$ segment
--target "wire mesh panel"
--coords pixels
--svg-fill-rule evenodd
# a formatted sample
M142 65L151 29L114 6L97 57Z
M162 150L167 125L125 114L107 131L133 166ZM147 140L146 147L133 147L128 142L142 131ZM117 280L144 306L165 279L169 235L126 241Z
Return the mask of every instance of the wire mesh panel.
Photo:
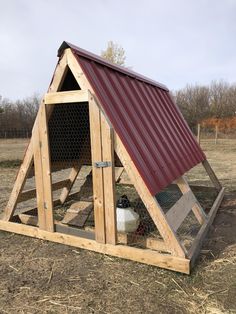
M118 240L132 246L145 247L150 249L155 249L155 242L156 240L160 240L161 236L147 209L146 208L134 187L131 183L126 173L124 171L118 183L116 183L117 210L123 212L118 208L122 198L127 198L129 202L129 206L122 206L124 207L123 211L132 209L138 216L138 222L131 232L128 227L125 231L125 228L119 228L119 222L118 225ZM189 212L187 211L187 215L183 219L176 231L178 237L180 241L185 247L187 249L189 249L195 238L201 226L190 207L189 208ZM183 196L183 194L177 184L172 184L167 187L156 195L156 200L161 207L164 214L167 214L169 210L173 208ZM193 192L195 196L199 201L205 211L208 212L214 202L217 192L215 189L210 189L205 187L206 193L208 193L208 201L205 203L206 195L204 195L204 187L198 187L193 187ZM121 215L116 218L119 219L125 219L125 214ZM132 225L135 225L134 221ZM159 246L156 249L159 250Z
M149 213L136 190L132 183L130 181L126 172L124 171L116 184L117 213L117 228L118 242L121 243L126 244L130 246L146 248L148 247L151 240L153 241L162 239Z
M73 103L71 104L59 104L54 107L48 123L49 134L50 150L52 168L58 166L58 169L63 168L65 164L70 166L79 162L83 162L83 164L91 164L91 151L90 138L89 115L88 103Z
M58 182L62 182L61 187L53 192L54 208L54 217L58 220L74 226L81 227L85 226L86 221L91 221L90 216L93 215L92 210L86 213L86 219L83 219L84 223L76 223L75 216L85 215L86 205L92 204L93 200L91 165L91 151L90 136L89 109L87 101L82 103L70 103L54 105L52 112L49 115L48 127L51 165L52 171L52 186L59 185Z

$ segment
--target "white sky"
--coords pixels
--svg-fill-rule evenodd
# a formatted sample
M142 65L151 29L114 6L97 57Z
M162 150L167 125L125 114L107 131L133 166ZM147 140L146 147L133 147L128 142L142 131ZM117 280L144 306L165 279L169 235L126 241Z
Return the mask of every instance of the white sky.
M188 84L200 83L207 84L214 80L224 79L230 82L236 82L236 0L113 0L18 0L0 0L0 95L12 99L23 98L31 95L35 92L43 93L47 90L57 59L57 51L63 39L97 54L106 48L107 41L112 40L123 46L126 52L126 63L134 70L167 85L171 90L181 88Z

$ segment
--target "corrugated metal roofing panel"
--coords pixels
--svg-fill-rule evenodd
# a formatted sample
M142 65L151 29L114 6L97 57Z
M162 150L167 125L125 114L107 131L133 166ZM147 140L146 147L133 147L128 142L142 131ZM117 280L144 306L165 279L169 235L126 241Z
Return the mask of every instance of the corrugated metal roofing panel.
M91 58L90 54L83 53L74 46L72 47L77 59L103 107L103 109L110 120L115 130L121 139L149 190L154 195L167 186L194 166L201 162L206 158L183 117L178 108L174 103L168 91L159 86L141 78L120 70L116 67L112 67L103 60Z

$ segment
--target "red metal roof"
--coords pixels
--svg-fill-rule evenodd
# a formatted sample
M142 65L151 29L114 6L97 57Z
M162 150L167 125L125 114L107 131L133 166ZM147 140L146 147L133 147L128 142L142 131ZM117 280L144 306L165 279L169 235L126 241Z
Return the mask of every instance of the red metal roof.
M173 101L168 90L164 85L148 79L134 72L112 64L103 59L69 44L64 42L59 51L60 54L64 48L71 47L78 61L97 96L105 112L123 143L152 195L156 195L159 191L167 186L179 177L206 158L178 108Z

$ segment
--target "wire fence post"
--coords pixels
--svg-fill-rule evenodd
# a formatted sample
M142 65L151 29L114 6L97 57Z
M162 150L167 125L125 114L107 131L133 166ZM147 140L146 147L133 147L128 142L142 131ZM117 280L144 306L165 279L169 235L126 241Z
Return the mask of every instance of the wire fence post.
M215 146L217 144L218 136L218 125L216 125L215 128Z
M200 146L201 136L201 127L200 123L198 123L197 128L197 141Z

